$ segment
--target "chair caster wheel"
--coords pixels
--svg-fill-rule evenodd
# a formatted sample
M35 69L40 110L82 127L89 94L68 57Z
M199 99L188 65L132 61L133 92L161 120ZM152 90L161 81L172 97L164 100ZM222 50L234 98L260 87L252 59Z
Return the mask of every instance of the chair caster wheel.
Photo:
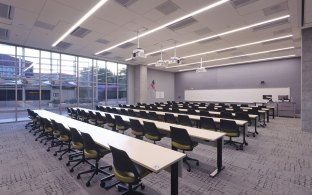
M187 171L190 172L191 170L191 168L188 168Z
M62 157L59 157L58 160L62 160Z
M253 133L253 137L256 137L255 133L254 135Z
M52 154L55 156L57 156L57 153Z
M109 171L113 170L112 169L112 167L109 167Z
M74 169L70 169L70 172L74 172Z
M120 192L124 190L119 186L117 186L118 192Z
M47 145L47 143L44 143L44 145Z
M80 179L80 175L78 173L77 178L78 179Z
M199 162L196 162L196 165L199 166Z
M36 138L35 141L38 141Z
M87 182L86 185L88 188L90 186L90 182Z
M51 150L49 149L45 150L48 152Z
M249 137L249 135L246 135L246 137Z
M145 188L145 187L142 183L141 188L143 191Z
M105 182L101 182L100 185L100 187L105 188L105 184L106 186Z
M66 166L69 166L70 164L70 162L68 162L67 161Z
M39 142L42 143L42 141Z

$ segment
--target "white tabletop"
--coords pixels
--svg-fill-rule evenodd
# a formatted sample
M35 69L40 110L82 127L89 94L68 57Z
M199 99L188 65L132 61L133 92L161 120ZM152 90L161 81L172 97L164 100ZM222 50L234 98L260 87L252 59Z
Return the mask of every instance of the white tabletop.
M145 119L144 119L137 117L133 117L122 115L120 115L125 122L129 122L131 118L132 119L136 119L140 121L143 125L143 121L154 122L157 127L158 128L168 132L170 132L170 126L186 129L189 135L192 137L205 140L214 141L224 136L226 134L224 133L214 131L206 130L197 128L174 124L163 122ZM81 109L82 109L86 111L98 112L102 114L104 116L106 112L97 111L83 108L78 108ZM112 115L113 118L115 114L111 113L107 113Z
M135 162L152 171L157 173L162 170L185 157L185 154L176 151L143 141L138 139L109 130L76 120L63 116L44 110L34 110L39 116L44 117L49 119L53 119L57 122L60 122L64 125L68 127L73 127L82 132L89 133L94 140L100 145L106 148L110 145L126 151L130 158Z

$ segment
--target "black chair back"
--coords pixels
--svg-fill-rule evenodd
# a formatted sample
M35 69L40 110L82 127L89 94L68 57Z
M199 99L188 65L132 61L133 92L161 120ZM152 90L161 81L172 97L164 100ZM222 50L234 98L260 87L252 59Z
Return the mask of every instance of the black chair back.
M143 118L148 119L148 116L146 112L142 110L139 112L140 117Z
M157 116L156 112L150 111L149 110L148 117L150 120L154 120L158 121L159 119L158 114Z
M198 113L193 109L188 109L187 114L194 115L198 115Z
M71 140L74 142L78 142L83 143L83 139L81 135L77 129L75 128L70 127L69 129L71 134Z
M228 120L220 119L220 131L226 132L229 133L238 133L239 135L239 129L235 121L231 120Z
M91 136L87 133L85 133L81 132L82 140L83 138L84 149L87 150L96 150L99 154L99 147L95 142Z
M233 113L227 112L221 112L220 114L220 118L233 119L234 118L232 114Z
M200 117L200 125L202 129L214 130L217 131L217 128L215 123L213 119L212 118L204 117Z
M209 112L204 110L201 110L200 112L200 116L210 116Z
M178 115L178 118L179 124L186 126L191 126L189 127L193 126L191 121L189 117L187 116L189 115Z
M126 127L126 124L120 115L114 115L115 119L116 126L122 126Z
M126 109L122 108L120 110L121 115L129 115L128 111Z
M165 118L164 116L165 122L176 124L177 124L177 121L174 115L169 113L165 113Z
M115 124L115 119L111 117L113 116L109 115L111 114L105 113L106 122L108 123Z
M247 112L243 113L245 112L237 112L235 115L235 119L240 120L249 121L249 116Z
M130 109L128 109L128 113L130 117L131 116L135 117L136 116L134 110Z
M183 145L187 145L192 146L192 141L187 131L186 130L186 129L174 127L170 126L170 134L172 141L172 142L176 142Z
M139 120L135 119L130 119L130 125L132 130L137 132L141 132L144 133L145 131L143 126L140 122Z
M158 129L155 124L156 123L151 122L143 121L144 125L145 133L151 135L157 136L161 136L161 135Z

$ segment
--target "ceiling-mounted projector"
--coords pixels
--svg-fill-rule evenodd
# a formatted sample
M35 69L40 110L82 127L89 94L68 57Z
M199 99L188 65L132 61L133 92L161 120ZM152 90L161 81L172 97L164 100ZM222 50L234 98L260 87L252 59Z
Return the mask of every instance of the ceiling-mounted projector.
M164 60L161 59L157 61L155 65L155 67L163 67L167 66L167 62Z
M146 58L146 56L144 50L140 48L136 48L138 49L133 50L132 54L132 58Z
M174 56L175 57L171 57L168 61L169 64L175 64L173 63L180 64L181 64L181 58Z
M195 70L197 71L195 72L199 73L206 72L206 69L203 67L201 67Z

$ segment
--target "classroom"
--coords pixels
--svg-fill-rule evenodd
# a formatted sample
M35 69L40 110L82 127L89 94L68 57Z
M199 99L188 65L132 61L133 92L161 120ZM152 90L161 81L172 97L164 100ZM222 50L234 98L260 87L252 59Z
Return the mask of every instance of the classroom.
M91 195L144 194L148 195L271 194L307 195L312 193L312 144L312 29L312 1L307 0L29 0L0 0L0 195Z

